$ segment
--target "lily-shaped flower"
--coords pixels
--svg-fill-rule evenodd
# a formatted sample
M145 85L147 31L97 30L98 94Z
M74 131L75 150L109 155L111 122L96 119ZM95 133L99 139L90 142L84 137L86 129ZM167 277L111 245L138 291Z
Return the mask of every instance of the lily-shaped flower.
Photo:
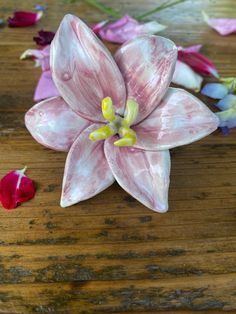
M218 125L218 118L198 99L181 89L168 88L174 70L177 54L177 48L170 40L152 35L138 37L124 44L117 52L114 60L107 49L91 30L79 19L71 15L66 15L63 20L51 45L51 55L50 64L54 81L62 97L56 97L40 102L26 113L26 126L37 141L46 146L58 150L69 151L65 168L61 201L61 206L65 207L90 198L107 188L116 180L129 194L154 211L165 212L168 208L168 193L170 166L170 157L168 149L195 141L214 131Z

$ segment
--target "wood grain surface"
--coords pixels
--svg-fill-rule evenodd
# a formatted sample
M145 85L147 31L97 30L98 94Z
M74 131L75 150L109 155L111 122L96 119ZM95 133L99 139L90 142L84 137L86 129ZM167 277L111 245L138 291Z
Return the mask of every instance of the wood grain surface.
M48 6L45 17L34 27L12 29L4 26L0 32L0 176L11 170L28 166L28 175L37 183L37 193L34 199L11 211L0 210L0 313L140 313L192 313L197 310L207 313L219 313L223 310L236 310L236 153L235 130L228 136L223 136L219 131L198 142L171 150L172 164L170 194L170 211L165 214L157 214L147 209L115 184L94 198L66 209L59 208L59 203L64 165L66 154L52 151L36 143L24 127L24 114L33 104L32 97L40 72L33 63L20 61L19 56L24 50L35 47L32 37L41 29L55 31L63 15L69 12L79 16L90 24L97 22L108 17L81 1L76 4L69 4L64 1L39 1ZM155 16L159 22L169 26L161 35L171 38L179 45L203 44L203 52L213 60L222 76L236 76L236 35L221 37L202 22L201 9L216 17L236 17L236 0L206 0L190 1L161 12ZM137 14L155 6L158 1L145 0L129 1L103 1L124 13ZM7 18L16 9L32 10L36 2L29 0L0 0L0 18ZM118 45L107 45L113 53ZM203 98L213 110L209 99Z

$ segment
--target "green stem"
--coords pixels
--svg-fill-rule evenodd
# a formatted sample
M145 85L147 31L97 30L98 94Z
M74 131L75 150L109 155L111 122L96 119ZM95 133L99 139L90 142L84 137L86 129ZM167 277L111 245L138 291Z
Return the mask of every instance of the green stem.
M137 16L136 19L141 20L147 17L148 16L153 14L162 10L170 7L184 2L188 0L177 0L177 1L170 3L164 4L153 9L144 13L144 14Z
M118 12L110 7L109 7L105 5L99 1L95 0L85 0L83 1L90 5L95 7L104 13L108 14L108 15L113 17L114 18L120 18L121 16Z

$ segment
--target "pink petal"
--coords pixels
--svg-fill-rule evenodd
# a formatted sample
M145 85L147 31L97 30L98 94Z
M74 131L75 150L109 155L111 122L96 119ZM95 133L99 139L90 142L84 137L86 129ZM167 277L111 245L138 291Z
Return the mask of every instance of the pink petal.
M228 18L209 18L207 14L204 12L203 11L203 16L206 23L211 27L216 30L219 34L224 36L232 33L236 33L236 19Z
M50 68L49 62L50 50L50 45L48 45L43 48L44 49L29 49L23 52L20 58L22 60L30 58L36 61L36 66L41 66L42 70L45 71L49 70Z
M195 71L200 74L205 75L212 75L218 78L219 78L219 75L217 71L216 67L212 62L212 61L207 58L202 54L198 52L194 51L190 51L193 50L193 47L188 47L191 49L185 48L179 49L178 52L178 59L183 62L187 64Z
M103 44L89 28L81 20L74 16L69 14L64 17L51 45L51 64L52 74L55 84L62 96L71 107L71 108L82 116L93 121L104 121L101 110L101 102L104 97L110 96L118 113L123 114L126 96L126 94L124 82L120 72L110 53Z
M61 206L64 207L70 206L83 200L89 199L102 191L108 187L114 182L114 178L106 160L104 152L104 141L92 142L94 141L89 140L89 133L102 126L98 124L93 124L82 132L70 149L66 162L63 183L61 202Z
M41 17L42 17L43 13L42 11L36 12L18 11L16 13L15 11L13 17L9 17L8 20L8 26L13 27L25 27L29 26L34 25L38 22Z
M38 82L34 95L34 101L38 102L39 101L49 98L57 96L61 96L60 95L52 79L51 70L43 72L42 73Z
M97 34L104 40L116 43L123 43L140 35L150 34L154 34L166 28L166 26L160 24L155 21L152 21L144 24L140 23L136 20L128 15L125 15L120 19L112 23L104 23L104 21L98 24L93 27L93 31Z
M184 87L190 89L194 90L196 92L200 91L203 79L202 76L201 76L192 70L188 65L181 61L177 60L175 69L174 74L172 80L172 82L176 84Z
M194 45L186 47L178 46L178 51L183 51L187 53L198 52L199 52L202 47L202 45L200 44L196 44L198 45Z
M26 114L25 119L25 123L27 128L36 141L45 146L55 150L64 151L68 151L74 141L81 132L89 125L88 121L82 118L75 113L70 108L61 97L56 97L54 98L48 99L37 104L29 110Z
M158 212L164 212L168 210L168 192L170 168L170 157L168 151L160 151L156 152L150 151L145 151L133 148L124 147L120 148L113 146L114 137L105 141L105 154L109 165L115 178L121 187L139 201L147 207Z
M5 175L0 181L0 203L1 201L3 207L7 209L12 209L17 207L20 203L25 202L33 198L36 190L33 182L31 179L24 175L26 168L23 168L25 169L12 171Z
M218 118L200 100L184 90L172 88L169 88L165 96L158 107L154 110L148 118L133 128L137 135L138 141L136 147L148 150L160 150L169 149L178 146L185 145L200 139L208 135L217 129L219 122Z
M174 71L177 54L177 49L173 42L167 39L152 35L154 36L142 36L130 41L122 46L117 52L115 56L116 61L124 77L128 94L128 98L134 98L139 104L139 114L137 119L137 123L142 120L153 111L164 95L168 86L169 86Z

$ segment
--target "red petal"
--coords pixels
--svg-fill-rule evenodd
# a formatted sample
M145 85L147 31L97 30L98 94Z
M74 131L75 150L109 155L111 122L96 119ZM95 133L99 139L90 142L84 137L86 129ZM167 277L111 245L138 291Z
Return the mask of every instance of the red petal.
M7 209L12 209L17 207L20 203L25 202L33 198L35 194L35 187L33 181L29 178L24 175L25 167L24 169L12 171L7 174L1 179L0 184L0 200L2 204L3 207Z
M37 22L42 16L42 11L36 12L18 11L19 12L14 12L14 13L13 17L9 17L8 20L8 26L13 27L24 27L28 26L35 25Z
M214 64L207 58L203 55L201 53L192 51L192 52L187 51L183 49L178 51L178 59L183 62L187 64L195 71L203 75L212 75L216 77L219 77L217 70Z

